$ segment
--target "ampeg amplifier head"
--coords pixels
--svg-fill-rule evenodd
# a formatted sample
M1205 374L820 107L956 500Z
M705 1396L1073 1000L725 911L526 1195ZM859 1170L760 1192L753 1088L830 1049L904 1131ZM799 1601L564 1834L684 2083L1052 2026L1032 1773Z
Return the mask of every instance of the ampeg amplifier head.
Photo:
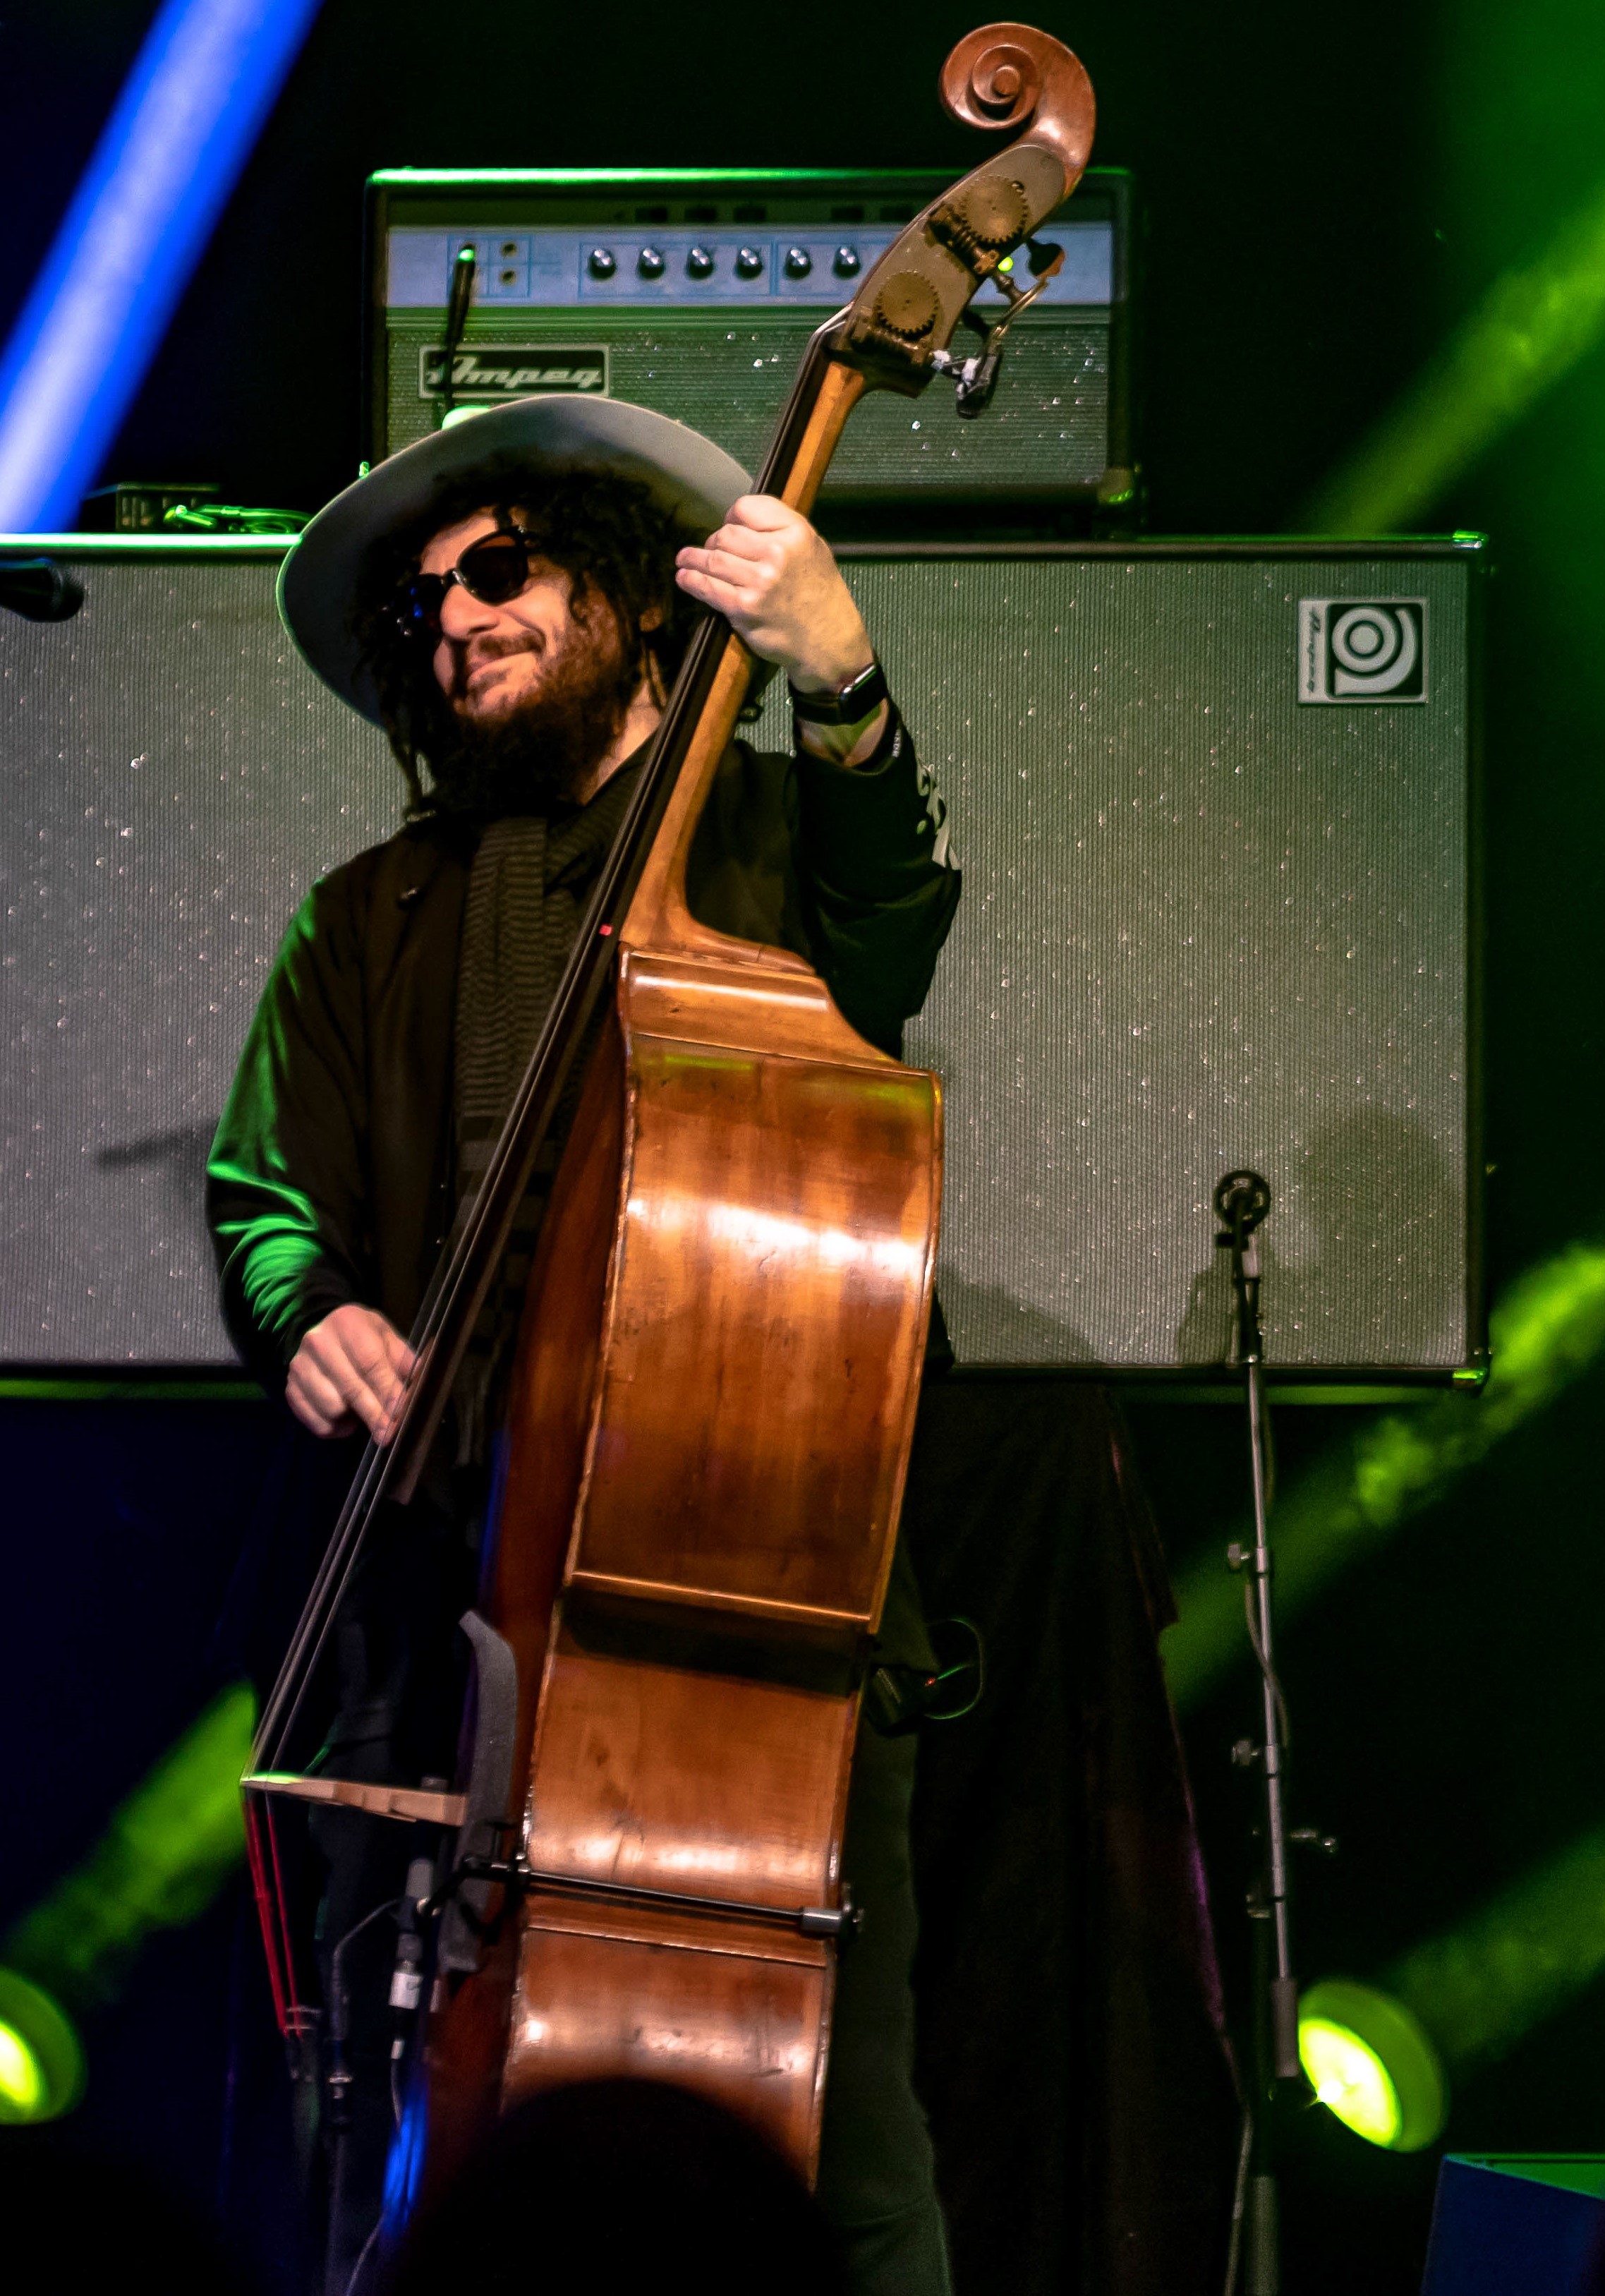
M949 178L942 173L486 171L400 169L369 179L367 224L369 294L364 454L372 463L428 433L448 412L544 390L597 391L665 412L712 437L751 470L759 464L809 335ZM1138 484L1131 429L1130 179L1121 171L1094 169L1038 238L1063 250L1062 267L1010 333L1000 384L984 421L961 420L951 385L939 378L917 401L876 392L857 410L836 454L821 503L826 523L915 509L938 527L945 512L1050 525L1134 512ZM451 282L463 248L473 249L472 296L446 377Z

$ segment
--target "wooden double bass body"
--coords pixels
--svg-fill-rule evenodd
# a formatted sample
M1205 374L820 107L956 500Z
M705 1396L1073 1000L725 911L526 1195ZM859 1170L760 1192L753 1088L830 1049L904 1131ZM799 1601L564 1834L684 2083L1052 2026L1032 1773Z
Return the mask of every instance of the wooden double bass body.
M935 1078L888 1061L850 1031L812 970L783 952L731 942L696 925L683 903L683 839L649 877L626 930L614 1003L564 1163L526 1311L497 1555L481 1608L518 1652L520 1677L537 1686L522 1841L528 1866L599 1883L769 1908L773 1920L529 1889L522 1895L499 2096L602 2071L684 2080L754 2119L799 2166L813 2164L837 1948L786 1916L839 1906L840 1846L863 1647L877 1623L890 1562L925 1338L939 1201L941 1103Z
M442 2184L511 2101L538 2088L597 2074L667 2079L706 2092L763 2129L805 2174L816 2158L838 1943L848 1934L840 1849L861 1685L889 1572L922 1365L939 1210L942 1116L938 1079L890 1059L856 1035L804 960L708 931L687 909L684 871L694 830L749 686L751 657L719 624L677 688L651 761L665 791L626 897L589 930L607 938L603 1021L547 1214L526 1301L479 1611L516 1660L518 1688L502 1856L481 1893L468 1959L441 1956L414 2082L410 2183ZM944 102L970 125L1018 131L1012 142L916 218L815 340L759 486L807 512L854 403L872 386L915 394L940 372L975 381L946 348L980 283L1003 288L1002 320L1026 299L1007 259L1075 186L1091 148L1093 91L1070 52L1030 28L1003 23L969 36L943 68ZM446 1333L422 1330L414 1414L427 1436L450 1372ZM282 1747L298 1701L281 1689L263 1742ZM1034 250L1032 275L1052 275L1054 250ZM502 1215L517 1198L512 1159Z

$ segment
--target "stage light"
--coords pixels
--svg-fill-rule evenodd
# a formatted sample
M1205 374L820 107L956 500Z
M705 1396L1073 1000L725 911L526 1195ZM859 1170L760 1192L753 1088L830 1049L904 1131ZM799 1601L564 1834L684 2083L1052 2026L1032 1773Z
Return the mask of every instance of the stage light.
M1378 2145L1391 2146L1401 2125L1402 2114L1396 2089L1382 2062L1369 2046L1346 2028L1321 2018L1304 2017L1299 2027L1299 2056L1316 2098L1357 2135Z
M44 2078L36 2052L20 2033L0 2020L0 2112L13 2119L33 2119L44 2092Z
M0 532L69 528L116 433L313 19L318 0L169 0L159 12L0 359Z
M1425 2030L1404 2005L1373 1988L1335 1979L1315 1985L1302 1997L1299 2008L1299 2052L1304 2069L1319 2102L1364 2141L1394 2151L1414 2152L1431 2144L1442 2132L1447 2112L1447 2089L1437 2053Z
M1553 1401L1605 1351L1605 1249L1578 1243L1525 1274L1503 1294L1492 1316L1492 1369L1479 1399L1454 1393L1385 1417L1317 1464L1276 1505L1273 1524L1278 1620L1285 1625L1313 1602L1332 1579L1447 1491L1507 1436ZM1178 1623L1167 1632L1162 1646L1171 1694L1179 1710L1194 1705L1235 1665L1252 1663L1243 1620L1241 1584L1211 1554L1177 1579Z
M111 1998L135 1954L152 1930L182 1926L200 1915L240 1864L244 1849L239 1781L249 1761L257 1710L251 1687L242 1683L223 1693L121 1803L87 1857L66 1875L0 1939L0 1980L47 1992L78 2011ZM27 2045L33 2032L12 2016L0 1990L0 2016Z
M1296 531L1334 536L1371 536L1405 530L1428 512L1447 487L1582 358L1605 332L1605 186L1572 216L1534 264L1500 277L1442 350L1367 438L1350 462L1324 486L1298 522Z
M76 2032L63 2011L41 1988L10 1969L0 1968L0 2126L41 2121L58 2117L77 2103L84 2084L84 2055Z

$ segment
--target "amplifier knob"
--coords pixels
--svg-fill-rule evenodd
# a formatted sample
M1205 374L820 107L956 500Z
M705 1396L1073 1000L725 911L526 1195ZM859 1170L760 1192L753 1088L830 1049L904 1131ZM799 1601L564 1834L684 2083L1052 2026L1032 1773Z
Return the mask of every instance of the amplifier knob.
M832 268L837 276L846 278L856 276L862 268L861 260L856 249L844 244L836 250Z
M743 247L737 252L734 267L739 277L745 279L757 278L761 274L764 266L764 258L762 252L750 247Z
M637 260L637 269L641 276L649 279L657 279L662 275L666 268L666 258L654 248L645 247L641 250Z
M813 266L812 257L806 249L798 246L788 248L784 259L784 270L787 277L794 279L805 278L810 274Z
M693 246L689 252L686 260L687 272L692 278L700 280L708 278L715 269L715 257L701 246Z
M611 250L602 246L591 250L587 261L587 269L594 279L604 280L613 277L617 268L616 258Z

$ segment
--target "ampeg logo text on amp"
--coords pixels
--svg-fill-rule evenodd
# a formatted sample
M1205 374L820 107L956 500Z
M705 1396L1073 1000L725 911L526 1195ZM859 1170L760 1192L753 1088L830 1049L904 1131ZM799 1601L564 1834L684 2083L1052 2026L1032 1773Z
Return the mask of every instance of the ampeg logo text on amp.
M1306 599L1298 601L1298 699L1301 703L1424 702L1427 699L1427 602L1421 599Z
M549 392L608 393L608 354L605 347L479 341L458 350L453 363L454 403L480 405ZM446 347L438 343L420 349L418 395L422 401L438 401L443 396Z

